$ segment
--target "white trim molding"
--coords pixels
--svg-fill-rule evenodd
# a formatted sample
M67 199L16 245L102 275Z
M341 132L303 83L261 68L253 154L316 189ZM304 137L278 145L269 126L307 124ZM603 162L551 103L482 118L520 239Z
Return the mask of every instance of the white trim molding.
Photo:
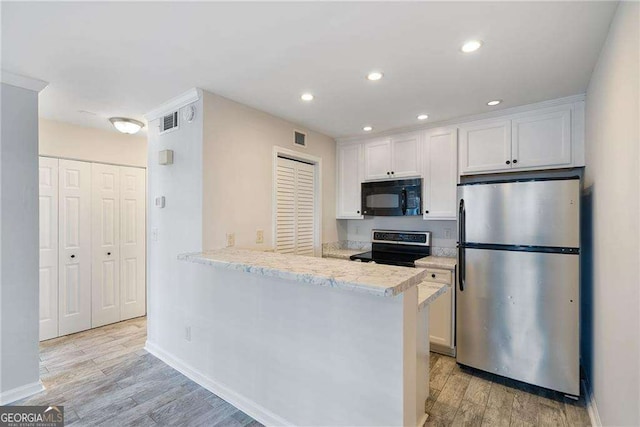
M49 83L41 80L13 73L2 69L0 75L1 73L1 82L5 84L26 89L36 92L42 91Z
M197 101L202 98L202 89L198 88L193 88L165 102L144 115L145 119L150 122L166 114L177 110L185 106Z
M275 414L252 400L232 390L227 386L208 377L178 358L173 356L156 345L146 340L144 349L148 352L187 377L198 384L247 414L264 425L292 426L292 423Z
M531 104L524 105L482 113L474 115L460 117L437 122L420 124L407 127L390 129L385 131L363 135L340 137L336 138L336 143L341 143L356 142L368 140L378 137L385 137L409 132L425 130L441 127L453 126L481 120L528 112L534 110L570 104L582 101L586 98L585 93L571 96L549 100Z
M601 427L602 423L598 412L596 403L595 398L590 387L590 385L586 379L583 379L582 382L583 393L585 398L586 403L586 407L591 423L592 427Z
M0 393L0 406L8 404L25 398L45 390L44 386L40 380L36 382L32 383L22 386Z

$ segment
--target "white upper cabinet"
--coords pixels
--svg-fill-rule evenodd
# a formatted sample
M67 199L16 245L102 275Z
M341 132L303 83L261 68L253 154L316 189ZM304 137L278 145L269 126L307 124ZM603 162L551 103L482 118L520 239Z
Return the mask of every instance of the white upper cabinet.
M572 161L571 154L571 109L563 108L559 110L549 112L545 111L535 114L530 114L520 118L513 118L512 123L512 168L550 167L555 166L571 165Z
M455 220L457 212L456 208L457 200L456 189L458 177L457 168L457 129L452 127L426 131L422 149L423 179L423 219Z
M342 145L338 145L337 150L337 186L336 215L337 219L360 219L364 217L360 214L361 204L361 184L364 173L363 145L359 143L358 144Z
M568 104L520 113L493 120L487 120L460 125L459 166L461 175L481 173L547 169L584 166L584 102L580 101L572 104Z
M364 144L365 170L365 180L386 179L390 178L392 165L392 155L391 140L387 138L369 141Z
M420 175L420 133L410 133L391 138L391 149L392 157L391 178L415 177Z
M364 143L365 163L365 172L364 179L368 180L389 179L411 177L416 177L420 175L420 133L414 133L398 135L393 137L373 140Z
M500 119L494 120L475 122L460 126L459 130L460 132L460 168L461 174L471 174L480 172L495 171L510 167L511 159L511 125L510 120Z

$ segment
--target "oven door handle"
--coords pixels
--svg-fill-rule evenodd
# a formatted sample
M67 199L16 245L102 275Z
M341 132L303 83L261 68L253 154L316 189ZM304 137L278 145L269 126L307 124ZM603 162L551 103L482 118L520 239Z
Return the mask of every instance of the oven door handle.
M402 214L405 215L406 215L407 207L407 193L406 189L403 188L401 196L401 202Z

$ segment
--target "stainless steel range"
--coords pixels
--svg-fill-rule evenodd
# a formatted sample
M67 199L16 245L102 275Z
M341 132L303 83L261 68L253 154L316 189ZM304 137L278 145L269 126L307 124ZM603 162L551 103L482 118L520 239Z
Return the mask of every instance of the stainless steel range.
M372 230L372 250L351 256L350 259L354 261L371 262L382 264L411 267L415 267L415 261L431 254L431 232L427 231L404 231L382 230Z

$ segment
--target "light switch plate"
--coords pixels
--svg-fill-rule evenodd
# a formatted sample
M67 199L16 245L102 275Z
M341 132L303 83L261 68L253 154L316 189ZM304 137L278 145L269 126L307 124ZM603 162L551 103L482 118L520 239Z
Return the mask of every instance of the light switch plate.
M235 244L235 233L228 233L227 236L227 247L233 247Z
M173 164L173 150L163 150L159 152L159 164L162 165L169 165Z
M256 237L256 243L260 244L264 243L264 231L262 230L257 230Z
M159 208L164 208L165 206L165 198L164 196L160 196L155 198L155 206Z

